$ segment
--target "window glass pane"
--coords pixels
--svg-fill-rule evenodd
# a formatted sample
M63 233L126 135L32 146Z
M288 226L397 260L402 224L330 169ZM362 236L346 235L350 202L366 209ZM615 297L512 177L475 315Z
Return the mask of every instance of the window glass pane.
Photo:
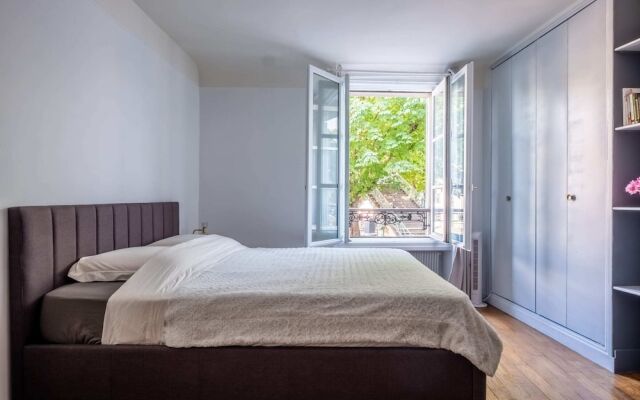
M439 187L444 188L445 182L445 155L444 138L440 137L433 140L433 163L434 161L433 170L433 187Z
M338 218L337 209L337 189L329 188L323 188L320 192L321 201L320 218L319 216L320 224L320 232L330 234L332 239L334 236L333 232L337 230L337 222Z
M339 105L340 87L338 83L318 75L313 74L313 121L311 137L312 144L311 165L311 194L312 242L339 238L338 210L339 156Z
M338 142L337 138L324 138L322 141L322 163L323 169L321 174L322 178L322 184L338 184L338 179L337 181L339 171L338 168Z
M445 181L445 154L444 137L441 136L433 140L433 160L434 164L433 167L432 202L432 211L434 214L432 232L440 237L444 237L445 231L445 214L446 210Z
M445 131L445 117L446 119L445 110L445 98L444 93L440 93L434 96L434 130L433 134L434 138L437 138L443 136Z
M465 146L466 116L465 109L466 105L465 92L466 79L462 76L451 84L451 110L450 163L450 195L451 217L450 226L451 240L455 242L464 242L464 231L465 191Z
M434 109L433 122L432 157L433 164L432 171L432 182L431 189L432 211L433 215L432 222L432 231L435 236L444 239L446 230L446 150L445 143L446 121L446 106L445 108L446 94L445 90L433 94Z

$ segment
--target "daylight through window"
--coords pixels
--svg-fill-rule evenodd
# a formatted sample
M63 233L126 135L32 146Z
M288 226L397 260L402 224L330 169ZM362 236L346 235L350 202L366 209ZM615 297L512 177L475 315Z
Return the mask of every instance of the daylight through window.
M351 93L349 104L349 237L422 237L430 235L430 222L427 191L428 184L427 145L427 114L429 97L426 93L416 94L380 94L364 93Z

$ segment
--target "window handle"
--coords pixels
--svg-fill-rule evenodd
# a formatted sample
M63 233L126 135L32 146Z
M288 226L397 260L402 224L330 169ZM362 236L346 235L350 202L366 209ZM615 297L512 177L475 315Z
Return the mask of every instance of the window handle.
M576 201L577 198L575 194L567 194L567 200L572 201Z
M512 200L512 197L509 195L506 196L506 201L509 202Z

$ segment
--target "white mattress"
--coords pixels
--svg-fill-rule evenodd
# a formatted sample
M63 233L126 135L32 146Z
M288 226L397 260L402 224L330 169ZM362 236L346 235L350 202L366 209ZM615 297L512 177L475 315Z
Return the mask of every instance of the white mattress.
M467 296L421 264L405 251L392 249L347 249L325 248L301 249L251 249L225 237L212 235L168 248L151 259L108 300L102 339L102 344L162 344L173 347L264 346L405 347L443 348L462 355L487 374L494 375L503 346L494 330L474 308Z

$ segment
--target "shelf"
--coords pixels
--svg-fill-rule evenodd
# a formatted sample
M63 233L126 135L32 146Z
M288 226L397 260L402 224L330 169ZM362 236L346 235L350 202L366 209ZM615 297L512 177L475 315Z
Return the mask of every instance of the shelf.
M614 286L613 288L614 290L630 294L637 296L640 296L640 286Z
M640 38L639 38L635 40L618 47L614 50L617 52L640 52Z
M621 132L628 131L640 131L640 123L637 123L629 125L623 126L622 126L615 128L615 131Z
M613 207L613 210L616 211L640 211L640 207Z

